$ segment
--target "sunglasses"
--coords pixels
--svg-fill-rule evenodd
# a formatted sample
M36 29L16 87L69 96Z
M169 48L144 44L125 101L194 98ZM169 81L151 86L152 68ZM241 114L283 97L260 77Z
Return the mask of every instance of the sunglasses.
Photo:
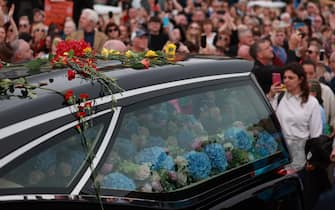
M317 53L315 51L309 50L307 52L308 54Z
M25 28L29 26L26 24L19 24L19 27L22 27Z
M40 32L45 32L45 29L41 29L37 28L36 30L35 28L35 32L39 32L42 31Z

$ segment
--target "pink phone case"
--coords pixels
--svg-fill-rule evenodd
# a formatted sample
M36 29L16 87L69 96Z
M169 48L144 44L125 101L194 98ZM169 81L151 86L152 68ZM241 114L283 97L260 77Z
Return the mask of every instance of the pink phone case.
M281 77L280 73L272 73L272 84L279 83L281 83Z

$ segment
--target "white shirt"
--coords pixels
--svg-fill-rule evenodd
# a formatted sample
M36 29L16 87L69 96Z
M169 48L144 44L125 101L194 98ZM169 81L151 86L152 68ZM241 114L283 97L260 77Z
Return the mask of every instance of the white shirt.
M320 83L321 87L321 96L323 101L323 105L326 115L326 122L330 124L331 125L335 125L335 98L334 94L330 88L330 87L324 84Z
M309 138L319 137L322 133L322 120L318 102L316 98L310 95L307 102L301 105L301 98L297 96L294 96L287 92L286 92L280 102L279 107L277 106L277 102L278 94L270 102L272 106L276 112L278 119L281 125L284 137L291 139L302 139L306 140Z
M305 148L306 140L310 138L319 137L322 133L322 119L318 101L315 97L309 96L307 102L301 105L301 97L292 95L292 94L285 92L285 93L278 106L277 103L278 98L278 94L272 99L270 101L271 104L276 111L277 116L279 121L281 125L282 131L284 136L290 153L292 157L292 163L285 167L292 168L296 170L300 170L304 167L306 158L305 155Z

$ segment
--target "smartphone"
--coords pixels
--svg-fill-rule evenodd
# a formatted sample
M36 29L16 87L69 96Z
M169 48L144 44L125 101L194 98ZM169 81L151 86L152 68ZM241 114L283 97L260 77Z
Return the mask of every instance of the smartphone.
M202 36L201 34L201 43L200 43L202 48L206 48L207 43L206 36L204 33Z
M305 23L301 22L296 22L296 24L295 22L293 26L295 30L301 29L300 28L305 26Z
M163 26L164 28L169 26L169 18L166 16L164 16L162 20L163 24Z
M276 84L281 84L281 74L279 73L272 73L272 84L278 83Z
M320 61L324 61L325 51L324 49L320 49L320 55L319 59Z

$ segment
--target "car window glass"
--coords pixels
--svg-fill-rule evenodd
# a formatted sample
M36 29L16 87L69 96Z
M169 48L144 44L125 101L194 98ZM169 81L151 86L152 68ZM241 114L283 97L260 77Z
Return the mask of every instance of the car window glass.
M26 155L18 161L20 163L13 163L0 178L0 188L35 187L66 187L76 175L84 164L87 157L87 152L84 146L83 136L73 129L57 136L49 140L50 144L44 145ZM104 126L102 123L89 128L83 133L89 148L93 148L99 138L101 137Z
M129 110L123 116L119 131L114 140L114 144L98 172L101 188L106 189L112 189L147 192L169 192L189 187L247 164L256 162L280 151L283 147L279 147L280 137L270 117L271 112L265 104L262 98L257 92L254 86L246 82L235 86L222 86L206 91L201 89L190 94L153 104L138 106Z

